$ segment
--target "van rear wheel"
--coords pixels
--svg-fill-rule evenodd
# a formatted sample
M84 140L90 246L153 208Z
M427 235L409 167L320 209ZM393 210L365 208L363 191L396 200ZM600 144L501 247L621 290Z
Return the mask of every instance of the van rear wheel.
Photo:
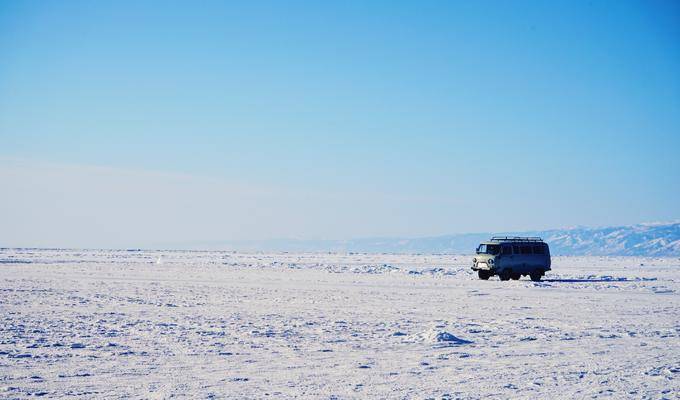
M489 271L483 270L478 270L478 275L479 279L483 280L487 280L490 278L491 274Z
M512 273L511 275L511 279L514 280L519 280L521 278L521 274L519 273Z
M530 274L530 279L535 282L540 281L543 275L544 274L539 271L535 271Z

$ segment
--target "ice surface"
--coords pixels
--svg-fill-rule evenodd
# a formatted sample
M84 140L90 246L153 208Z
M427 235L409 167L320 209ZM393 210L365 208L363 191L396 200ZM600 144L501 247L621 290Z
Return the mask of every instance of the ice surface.
M192 252L1 249L0 260L0 398L50 397L104 398L184 396L194 398L484 398L579 398L595 396L622 398L677 398L680 388L680 259L625 257L554 257L552 270L542 282L478 280L469 268L469 256L431 255L303 254L243 254L227 252Z

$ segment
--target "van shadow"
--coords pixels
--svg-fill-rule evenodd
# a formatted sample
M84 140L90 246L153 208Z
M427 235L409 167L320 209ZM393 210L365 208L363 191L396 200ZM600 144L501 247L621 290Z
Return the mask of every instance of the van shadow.
M541 282L567 283L603 283L601 282L614 283L620 282L622 283L629 282L640 281L640 279L616 278L593 278L591 279L542 279ZM646 281L653 281L657 278L648 278L642 280Z

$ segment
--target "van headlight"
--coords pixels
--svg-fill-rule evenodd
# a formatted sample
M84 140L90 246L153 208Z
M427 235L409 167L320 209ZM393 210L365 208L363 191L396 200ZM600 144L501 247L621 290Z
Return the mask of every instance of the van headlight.
M489 259L488 262L488 264L492 265L493 263L494 265L494 260L493 259Z

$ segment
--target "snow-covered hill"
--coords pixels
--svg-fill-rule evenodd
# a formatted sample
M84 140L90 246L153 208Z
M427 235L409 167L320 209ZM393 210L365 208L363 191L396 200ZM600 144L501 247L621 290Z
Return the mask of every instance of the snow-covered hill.
M680 256L680 221L671 223L653 223L616 227L588 228L582 227L541 231L458 234L419 238L368 238L342 241L338 240L293 240L247 241L220 243L198 243L191 247L201 248L272 251L325 251L399 253L472 253L480 241L487 240L494 235L540 236L550 244L552 255L610 255L665 256Z
M630 226L601 228L577 228L565 230L556 230L541 232L541 236L550 243L554 253L558 254L581 255L633 255L656 256L680 256L680 223L671 223L669 224L642 224Z

